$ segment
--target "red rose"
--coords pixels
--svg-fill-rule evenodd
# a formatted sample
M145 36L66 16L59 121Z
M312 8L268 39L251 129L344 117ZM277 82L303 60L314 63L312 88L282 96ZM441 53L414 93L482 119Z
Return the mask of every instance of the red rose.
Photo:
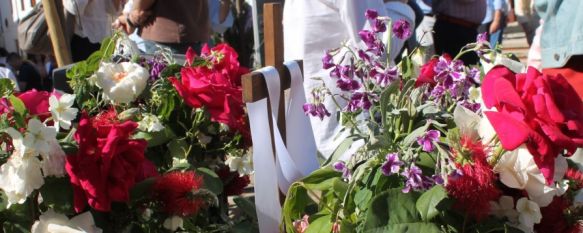
M130 121L109 124L93 125L87 114L83 113L74 137L80 147L76 155L70 155L66 157L66 169L74 189L74 207L77 212L83 212L87 204L98 211L109 211L111 202L125 202L129 200L129 190L134 184L137 178L143 174L141 169L145 160L144 153L148 143L144 140L129 139L131 135L137 127L137 123Z
M239 126L244 114L240 78L242 74L248 72L248 70L239 66L237 59L237 55L234 50L225 44L221 44L211 50L206 46L202 49L202 53L201 57L209 62L210 66L190 67L184 67L181 71L181 79L174 77L169 78L179 94L184 100L186 104L194 108L198 108L205 107L209 112L213 121L223 123L235 129ZM196 55L190 50L187 59L191 63Z
M223 193L229 196L241 195L246 187L250 184L250 179L248 175L240 176L239 172L231 172L229 167L224 167L216 171L217 174L222 181L223 185L224 185L224 189Z
M49 109L49 98L51 95L51 93L44 91L38 91L33 89L16 96L22 100L28 111L32 115L42 116L46 116L46 117L50 116Z
M436 84L435 77L436 76L435 67L439 60L439 57L434 57L420 68L420 74L417 79L415 83L415 87L419 87L424 85L427 84L432 87ZM451 57L447 54L443 54L442 57L444 57L447 61L451 61Z
M549 183L553 181L554 165L555 158L566 150L569 156L579 147L583 147L583 103L575 91L562 76L545 76L530 66L526 74L515 74L507 68L499 66L492 69L485 77L482 87L482 93L485 105L489 108L495 107L497 111L485 111L486 115L494 127L504 149L513 150L523 144L527 146L537 165Z

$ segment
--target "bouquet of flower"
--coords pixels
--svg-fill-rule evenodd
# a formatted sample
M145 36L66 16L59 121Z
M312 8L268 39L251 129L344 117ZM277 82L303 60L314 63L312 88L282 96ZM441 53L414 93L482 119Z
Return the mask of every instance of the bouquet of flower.
M0 208L0 221L3 232L153 232L198 232L227 231L231 229L254 229L256 224L253 205L248 199L237 197L233 201L243 209L236 214L229 210L228 196L239 196L250 181L248 176L252 171L249 130L242 101L240 77L249 70L239 66L236 52L224 43L211 48L204 46L200 56L189 50L184 65L177 64L169 52L161 50L149 58L141 57L127 37L117 33L112 39L104 40L102 49L76 65L67 72L74 93L66 94L31 91L13 96L7 88L1 102L1 136L0 198L3 204Z
M567 158L583 145L583 103L563 77L543 75L533 68L518 74L503 66L494 66L484 77L481 69L464 65L458 58L465 53L476 52L484 59L497 55L480 34L476 42L465 46L454 59L447 55L435 57L418 69L410 56L396 66L391 66L382 55L387 48L378 37L389 27L392 35L399 37L409 33L407 22L396 22L389 25L372 10L365 13L372 25L372 29L359 32L366 48L360 49L347 46L327 53L323 60L323 67L330 70L330 77L335 80L340 93L334 93L324 86L313 90L313 98L305 106L306 114L318 117L339 117L350 135L323 166L309 176L293 184L289 190L283 209L283 221L286 232L577 232L583 231L582 173L577 164ZM365 144L346 161L337 161L349 145L360 139ZM346 106L332 113L321 102L326 98L332 98L339 103L346 102Z

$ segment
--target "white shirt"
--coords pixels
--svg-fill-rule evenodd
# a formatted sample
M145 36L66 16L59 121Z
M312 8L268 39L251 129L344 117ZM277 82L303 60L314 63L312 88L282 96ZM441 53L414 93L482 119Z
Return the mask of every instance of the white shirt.
M367 21L365 17L365 10L370 9L377 10L381 16L386 15L382 0L286 0L283 15L285 60L303 60L304 70L304 86L307 101L311 100L311 90L315 87L320 86L322 82L311 79L315 77L325 78L327 87L335 93L341 93L336 87L335 81L329 78L329 71L322 69L322 58L326 50L334 49L340 47L342 42L346 41L350 44L357 45L361 41L357 33L367 25ZM318 150L325 158L329 157L347 135L337 137L341 128L334 115L323 120L318 118L310 117ZM325 99L324 104L331 113L336 112L336 106L330 97Z
M105 38L111 36L112 32L111 25L120 13L116 10L112 0L63 0L64 7L67 11L76 16L75 21L76 19L75 33L79 36L88 38L91 43L100 43Z
M20 91L16 77L14 73L8 68L4 67L0 67L0 78L6 78L10 79L13 83L16 91Z

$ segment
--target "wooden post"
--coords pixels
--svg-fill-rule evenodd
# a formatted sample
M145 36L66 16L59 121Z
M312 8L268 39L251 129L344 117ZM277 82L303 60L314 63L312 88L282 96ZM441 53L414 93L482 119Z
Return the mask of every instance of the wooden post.
M283 36L283 27L282 23L283 19L283 5L280 3L266 3L263 10L264 36L265 64L267 66L274 66L280 74L283 74L284 51ZM283 84L280 93L281 99L280 97L279 109L273 111L278 111L277 127L279 128L284 144L286 141L285 116L285 98Z
M45 15L48 26L52 45L56 60L59 67L67 65L72 63L72 59L69 47L65 38L63 26L60 15L64 12L58 12L58 9L54 0L42 0Z

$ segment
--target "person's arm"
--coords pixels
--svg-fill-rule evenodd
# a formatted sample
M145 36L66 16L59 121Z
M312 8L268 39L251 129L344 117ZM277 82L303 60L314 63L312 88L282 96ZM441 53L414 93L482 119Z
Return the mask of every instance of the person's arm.
M156 1L157 0L134 0L133 3L133 8L131 12L129 14L129 20L135 25L141 25L145 23L148 18L152 13L151 10L150 10Z
M501 28L503 18L503 14L501 10L495 10L493 19L489 29L489 33L491 34L497 31Z

